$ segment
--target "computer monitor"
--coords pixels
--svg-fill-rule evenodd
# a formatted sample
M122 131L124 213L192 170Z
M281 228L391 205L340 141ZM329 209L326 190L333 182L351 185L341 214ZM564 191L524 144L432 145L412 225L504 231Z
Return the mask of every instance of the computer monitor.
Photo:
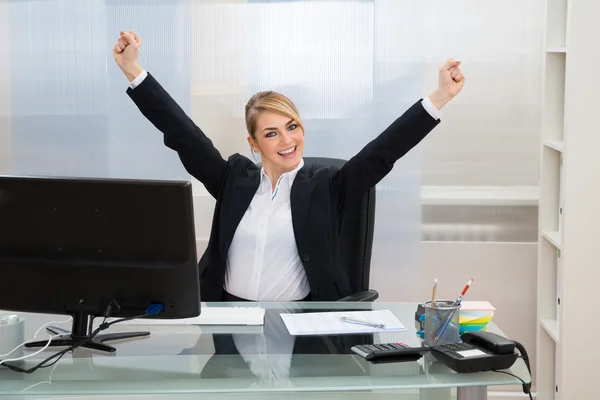
M0 294L0 309L24 312L73 315L72 330L62 338L51 340L53 346L70 346L89 337L93 317L104 316L109 304L113 304L110 317L131 317L144 314L150 304L161 304L165 309L153 318L167 319L192 317L200 315L200 293L195 236L191 182L183 181L17 176L0 176L0 272L2 279ZM149 332L126 332L114 334L98 335L84 347L113 352L115 348L102 342L147 335ZM45 341L26 345L30 346L46 345Z

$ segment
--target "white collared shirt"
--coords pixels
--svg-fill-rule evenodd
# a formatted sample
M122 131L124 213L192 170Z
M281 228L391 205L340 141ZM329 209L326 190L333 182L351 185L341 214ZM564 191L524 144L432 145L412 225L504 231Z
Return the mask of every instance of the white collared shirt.
M293 171L282 174L273 191L270 179L262 167L259 187L237 228L228 252L224 289L231 294L248 300L265 301L291 301L303 299L309 294L310 289L305 271L298 254L293 229L290 201L291 188L298 171L304 166L304 159Z

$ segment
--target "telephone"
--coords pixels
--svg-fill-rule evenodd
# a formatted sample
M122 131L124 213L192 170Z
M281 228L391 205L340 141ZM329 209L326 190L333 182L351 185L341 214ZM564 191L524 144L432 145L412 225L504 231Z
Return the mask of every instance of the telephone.
M470 372L480 372L494 370L501 370L509 368L514 364L519 355L515 351L515 342L496 334L485 331L474 331L465 333L461 336L462 342L433 346L430 351L434 358L447 366L457 372L463 373Z

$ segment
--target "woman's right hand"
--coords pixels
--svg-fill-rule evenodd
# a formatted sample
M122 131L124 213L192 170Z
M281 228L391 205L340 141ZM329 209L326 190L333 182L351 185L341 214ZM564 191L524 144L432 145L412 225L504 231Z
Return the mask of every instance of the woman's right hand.
M135 31L126 32L121 31L113 50L114 57L117 64L127 77L130 82L134 80L142 71L142 68L139 66L138 61L139 49L141 45L141 40Z

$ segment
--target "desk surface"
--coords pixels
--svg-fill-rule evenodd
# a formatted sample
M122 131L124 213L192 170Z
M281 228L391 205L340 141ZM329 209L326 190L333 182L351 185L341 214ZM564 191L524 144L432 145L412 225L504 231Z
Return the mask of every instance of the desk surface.
M106 333L122 331L150 330L151 336L110 343L119 350L110 354L80 348L51 367L39 370L32 374L22 374L0 367L0 395L27 394L31 395L162 394L261 392L341 392L361 390L372 390L441 388L470 386L519 385L521 381L503 373L492 372L469 374L457 374L427 356L416 362L372 364L350 352L350 346L370 341L377 343L401 341L413 346L420 346L414 322L415 303L203 303L202 307L241 306L257 306L266 310L264 327L139 326L113 325ZM408 329L404 332L318 337L290 337L278 313L318 310L356 310L361 309L390 309ZM530 377L523 360L519 358L510 371L530 383ZM22 367L32 367L59 349L50 349L27 360ZM39 326L57 317L35 315L35 324ZM487 330L503 333L491 322Z

